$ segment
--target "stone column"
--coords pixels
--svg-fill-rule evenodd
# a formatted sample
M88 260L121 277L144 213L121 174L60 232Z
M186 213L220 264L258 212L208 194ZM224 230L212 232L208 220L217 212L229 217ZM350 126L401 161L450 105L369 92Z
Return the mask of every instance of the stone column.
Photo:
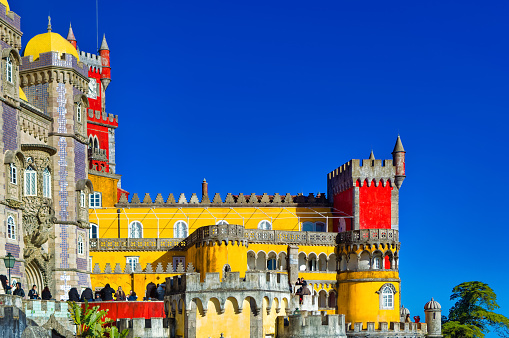
M288 256L288 261L287 265L289 282L294 285L297 281L299 271L298 252L298 246L293 245L289 245L287 250Z

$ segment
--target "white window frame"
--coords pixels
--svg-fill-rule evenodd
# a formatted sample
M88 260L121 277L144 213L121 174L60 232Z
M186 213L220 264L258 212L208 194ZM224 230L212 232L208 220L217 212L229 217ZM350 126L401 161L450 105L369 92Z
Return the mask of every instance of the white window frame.
M81 103L78 103L77 106L77 122L81 123L82 121L82 107Z
M381 257L377 257L379 256L375 257L374 256L373 263L373 269L381 269Z
M10 163L10 183L17 185L17 168L15 164L14 163Z
M89 208L101 208L102 206L102 193L100 192L94 192L90 194L89 195Z
M263 220L258 223L258 229L265 230L272 230L272 223L270 221L266 220ZM267 225L268 223L268 228L267 228L266 224Z
M222 219L220 221L219 219L216 223L216 225L229 225L229 224L226 220Z
M16 224L15 220L13 216L8 216L7 219L7 238L12 240L16 240Z
M51 173L49 169L47 168L45 168L43 172L43 197L49 198L53 197L51 195Z
M128 229L128 238L143 238L143 224L139 221L134 221L130 223ZM133 229L133 226L139 224L139 229L138 227L139 233L136 230L138 229Z
M79 234L78 236L77 243L78 255L84 255L84 239L82 234Z
M25 186L24 193L25 191L25 196L37 196L37 172L30 166L29 165L25 171L25 176L24 174L25 180Z
M99 232L98 225L94 223L90 223L89 238L92 239L99 238ZM96 237L93 237L93 228L97 229L96 230Z
M85 208L86 208L86 196L84 192L82 190L80 193L80 207Z
M93 256L89 256L88 261L88 271L91 272L93 271Z
M189 234L189 230L188 226L186 222L182 220L179 220L175 222L174 227L174 238L187 238Z
M13 64L10 56L7 56L6 61L6 78L9 83L13 83Z
M129 264L131 267L131 271L135 272L138 265L139 267L139 256L126 256L126 264Z
M395 297L396 289L393 284L389 283L385 283L377 292L379 295L380 310L393 310L395 307Z

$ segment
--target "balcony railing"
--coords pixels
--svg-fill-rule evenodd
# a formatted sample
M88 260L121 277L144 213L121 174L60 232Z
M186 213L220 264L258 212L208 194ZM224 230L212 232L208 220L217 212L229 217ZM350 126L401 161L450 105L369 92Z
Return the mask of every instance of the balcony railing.
M89 148L88 151L88 156L89 160L103 161L107 161L106 150L104 149Z

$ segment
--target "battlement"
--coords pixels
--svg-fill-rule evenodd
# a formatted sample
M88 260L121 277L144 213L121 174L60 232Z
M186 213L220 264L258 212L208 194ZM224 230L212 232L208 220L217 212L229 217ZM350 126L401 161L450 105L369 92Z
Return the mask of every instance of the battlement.
M103 72L102 71L102 59L100 55L93 54L80 51L79 53L80 59L83 63L87 65L91 71L99 73Z
M88 113L89 123L95 123L93 122L101 123L105 123L115 128L118 127L118 115L109 114L105 112L102 112L98 110L88 109Z
M353 159L352 160L344 164L328 174L327 179L328 192L329 198L336 194L353 187L359 181L360 186L366 184L369 186L373 183L377 186L381 183L384 187L388 184L393 186L395 180L396 168L393 164L393 160L377 160L367 159L363 160Z
M168 318L156 318L154 317L149 319L142 318L122 319L117 319L116 325L120 332L125 329L129 329L129 337L157 338L166 338L170 336L169 331Z
M20 28L20 16L12 11L7 11L5 5L0 3L0 19L11 29L15 30L18 35L22 35ZM21 48L21 44L20 43L19 49ZM12 32L8 32L9 34Z
M195 192L188 201L184 193L180 194L179 198L175 199L174 195L171 192L165 202L161 194L157 195L154 202L147 192L144 197L142 202L136 193L134 193L130 202L125 195L122 195L117 205L120 206L138 207L157 206L174 205L191 207L195 206L199 207L204 206L224 206L222 205L233 206L267 205L274 206L329 206L325 194L318 193L316 196L311 192L307 197L302 194L294 195L289 194L283 195L278 194L270 195L266 193L257 196L254 192L250 195L245 195L241 193L239 195L235 195L228 193L224 201L217 192L211 202L207 195L200 200Z
M339 233L339 243L342 244L370 243L384 242L388 242L392 244L399 244L399 231L391 229L362 229L360 230L356 230L344 232Z
M388 337L393 336L410 335L413 337L425 337L427 333L427 323L417 323L389 322L391 323L384 322L380 322L378 328L376 328L376 322L370 322L364 323L360 322L356 322L351 325L351 323L346 323L346 332L348 337L366 337L366 335L373 336ZM366 330L362 328L366 326Z
M261 290L271 291L289 292L288 275L270 272L256 272L246 271L245 278L240 278L240 272L225 272L222 281L219 273L206 273L204 282L200 282L200 273L188 273L172 277L166 278L166 295L189 292L211 292L228 290L245 291Z
M88 80L88 69L83 63L79 62L77 58L71 54L55 52L40 53L38 60L37 58L35 61L32 55L26 56L21 58L22 62L20 69L20 73L27 72L27 71L43 67L52 66L58 67L71 68L77 71L77 72ZM52 80L55 75L58 82L60 76L58 73L54 75L50 70L49 75ZM42 79L34 79L34 81L39 80L39 82L47 82ZM23 83L22 87L29 85L33 85L30 82L26 84Z
M62 302L53 300L23 300L23 306L22 308L25 313L27 318L34 320L38 325L42 326L49 320L52 315L58 320L65 319L61 321L63 325L67 322L69 317L68 310L68 305L66 302ZM69 330L73 330L72 325L69 324L66 328Z
M324 316L318 315L304 316L306 315L295 314L287 317L281 316L277 317L276 322L277 337L283 338L298 337L331 337L346 338L345 327L345 315L328 315Z

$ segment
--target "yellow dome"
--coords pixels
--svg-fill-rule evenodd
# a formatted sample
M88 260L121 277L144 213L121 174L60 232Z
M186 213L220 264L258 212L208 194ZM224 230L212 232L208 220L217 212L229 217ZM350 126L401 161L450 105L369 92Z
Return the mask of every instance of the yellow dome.
M0 0L0 3L4 5L6 7L6 11L9 12L10 10L9 4L8 4L7 0Z
M21 99L28 102L28 100L24 92L20 86L19 88L19 95L20 99Z
M79 57L77 51L70 42L65 39L60 35L52 32L37 35L30 40L27 44L24 52L24 56L28 56L33 55L34 60L38 59L41 53L52 52L56 52L72 54L79 60Z

